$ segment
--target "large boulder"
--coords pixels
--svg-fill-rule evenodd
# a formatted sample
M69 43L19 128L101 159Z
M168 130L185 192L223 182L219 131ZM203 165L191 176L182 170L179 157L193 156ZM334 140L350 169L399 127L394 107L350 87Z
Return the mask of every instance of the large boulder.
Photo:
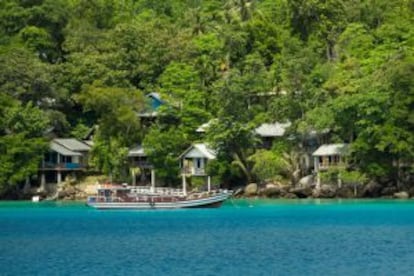
M251 183L247 185L244 189L244 195L247 196L253 196L257 195L258 191L258 185L255 183Z
M336 192L336 197L343 198L353 198L359 195L357 194L356 196L354 193L354 187L350 185L348 187L348 185L346 186L342 186L342 187L337 189Z
M381 194L382 186L376 182L372 181L367 184L366 184L362 190L362 197L377 197L381 196Z
M75 187L70 185L66 185L68 186L65 186L63 190L67 193L73 195L71 194L76 194L77 191Z
M409 193L405 191L401 191L401 192L394 193L393 197L399 199L408 199L409 197Z
M287 192L287 188L283 184L276 182L272 183L267 183L264 188L261 188L258 195L270 198L276 198L281 197Z
M271 183L266 183L265 188L266 189L275 188L279 188L283 186L283 185L277 182L269 182Z
M303 177L298 181L298 185L301 187L313 187L315 185L314 182L314 175L308 175Z
M304 198L311 197L313 192L312 188L309 186L307 187L295 187L290 189L289 192L294 194L299 198Z
M313 194L318 196L316 197L323 198L334 198L336 195L336 189L334 186L326 184L322 184L319 190L313 190L316 191L316 195L315 193Z
M279 187L268 187L270 188L266 188L261 191L261 195L262 195L269 198L276 198L281 196L282 192L281 188Z
M298 198L297 195L296 195L293 193L288 192L284 194L283 193L282 197L288 199L296 199Z

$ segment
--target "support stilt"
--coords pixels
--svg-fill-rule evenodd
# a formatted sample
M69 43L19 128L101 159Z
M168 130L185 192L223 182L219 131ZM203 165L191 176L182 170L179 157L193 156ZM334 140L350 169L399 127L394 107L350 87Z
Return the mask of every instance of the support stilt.
M23 189L23 193L25 193L25 194L29 193L31 188L30 177L26 177L25 182L24 188Z
M187 187L186 180L186 176L183 172L182 177L182 187L183 193L186 197L187 193Z
M155 170L153 169L151 169L151 192L155 192Z
M208 176L207 178L208 192L212 191L211 190L211 176Z
M45 191L46 189L46 179L45 174L43 171L41 174L41 180L40 191Z
M62 181L62 174L59 170L57 173L57 184L60 184Z

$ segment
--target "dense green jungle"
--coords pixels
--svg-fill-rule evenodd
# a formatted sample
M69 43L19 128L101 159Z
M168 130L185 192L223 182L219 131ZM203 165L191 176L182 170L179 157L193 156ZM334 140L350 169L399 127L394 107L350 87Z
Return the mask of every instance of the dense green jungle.
M172 185L180 182L178 156L194 142L205 141L217 150L217 159L207 168L216 181L230 188L241 183L278 181L295 183L299 176L309 174L300 168L298 158L306 149L305 142L312 134L327 143L346 143L351 145L346 169L327 173L331 175L340 173L344 182L366 184L370 181L409 189L413 187L414 133L414 2L410 0L180 0L161 1L141 0L1 0L0 5L0 194L5 194L21 186L27 178L35 174L52 137L75 137L81 140L93 127L96 131L90 161L93 170L122 181L128 177L127 150L135 145L142 144L159 177ZM260 123L291 123L284 138L276 140L271 148L262 148L253 131ZM144 123L137 114L148 109L147 94L157 92L164 102L154 122ZM194 131L205 122L212 122L209 130L203 135Z

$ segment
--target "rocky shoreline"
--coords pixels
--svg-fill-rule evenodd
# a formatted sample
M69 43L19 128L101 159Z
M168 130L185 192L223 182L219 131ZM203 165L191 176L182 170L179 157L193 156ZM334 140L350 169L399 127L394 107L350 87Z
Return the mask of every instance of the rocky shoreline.
M384 186L374 182L371 182L365 185L353 185L345 184L341 185L331 184L322 184L318 187L314 182L307 185L295 185L297 186L286 185L279 183L270 183L259 185L255 183L251 183L243 187L235 188L234 197L239 198L259 197L268 198L301 199L300 198L371 198L386 198L403 199L414 198L414 186L410 189L399 189L394 186Z
M314 198L328 199L337 198L386 198L403 199L414 198L414 185L400 187L396 187L392 182L384 183L379 183L372 181L366 184L354 184L322 183L318 185L313 177L304 177L297 184L293 186L289 184L278 182L271 182L258 184L256 183L250 183L244 186L233 188L235 198L251 198L253 197L275 199L291 199ZM86 199L89 195L94 195L100 182L102 182L103 177L88 177L80 181L68 180L58 185L54 184L47 187L43 191L38 188L33 188L17 197L9 199L23 199L27 200L32 198L32 196L38 196L43 200L81 201Z

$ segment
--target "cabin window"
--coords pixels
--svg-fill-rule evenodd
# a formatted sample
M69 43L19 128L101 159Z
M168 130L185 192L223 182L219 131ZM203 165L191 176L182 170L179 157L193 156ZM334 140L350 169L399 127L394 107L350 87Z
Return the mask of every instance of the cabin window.
M61 162L64 163L72 163L72 157L70 156L61 156Z
M325 156L321 157L321 162L322 166L326 167L329 166L330 162L330 158L329 158Z
M45 156L45 162L52 163L57 163L57 154L54 152L48 152L50 153L46 153Z
M197 168L201 168L201 160L202 159L198 158L196 160L196 166Z

